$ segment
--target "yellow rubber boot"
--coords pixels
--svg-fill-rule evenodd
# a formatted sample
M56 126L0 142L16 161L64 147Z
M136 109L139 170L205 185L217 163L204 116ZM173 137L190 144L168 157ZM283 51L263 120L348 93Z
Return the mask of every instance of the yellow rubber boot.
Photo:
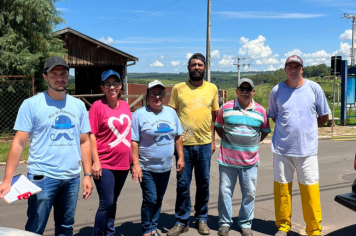
M300 184L299 182L299 184L301 195L302 204L304 221L306 222L306 232L308 236L317 235L321 235L321 232L322 228L320 224L322 220L322 216L321 209L319 189L319 184L317 183L313 185L308 185Z
M291 212L292 182L284 184L276 182L274 182L274 195L275 213L276 221L275 223L279 231L280 230L286 232L290 231L291 225Z

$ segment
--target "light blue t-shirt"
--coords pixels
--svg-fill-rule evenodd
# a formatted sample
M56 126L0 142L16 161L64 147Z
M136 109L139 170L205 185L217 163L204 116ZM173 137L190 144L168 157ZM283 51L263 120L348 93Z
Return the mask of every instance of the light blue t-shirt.
M274 133L272 139L271 151L275 153L288 156L299 157L305 157L315 155L317 154L318 144L318 130L317 115L321 116L329 114L330 110L324 93L320 86L315 82L305 79L304 84L296 88L288 87L283 81L277 85L272 89L269 100L269 118L276 118Z
M146 171L161 173L169 171L173 164L173 159L175 144L175 137L180 136L183 130L175 110L167 106L164 106L161 112L157 114L153 112L146 106L139 109L132 115L132 141L138 142L139 150L139 159L141 168Z
M35 175L43 175L57 179L69 179L77 177L80 173L81 169L80 163L81 159L80 140L80 135L90 131L90 126L87 112L83 102L66 94L66 99L59 101L51 99L45 91L24 101L21 106L15 123L14 130L30 132L30 146L28 164L28 172Z

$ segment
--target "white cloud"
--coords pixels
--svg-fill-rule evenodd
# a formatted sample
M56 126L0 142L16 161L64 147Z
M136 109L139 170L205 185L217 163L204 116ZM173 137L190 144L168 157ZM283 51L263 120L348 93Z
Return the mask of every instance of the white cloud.
M223 55L223 59L218 63L220 67L229 67L233 66L234 62L233 56L227 55Z
M160 59L163 60L164 58L163 54L162 56L161 54Z
M260 11L250 11L238 12L220 11L222 12L217 12L213 13L224 17L230 19L297 19L316 18L323 17L326 15L324 14L315 14L295 13L282 13L278 12Z
M114 43L114 42L113 38L109 37L108 36L106 40L104 37L102 37L98 40L104 43L109 45Z
M342 41L348 41L352 40L352 30L345 30L344 33L339 36L339 39Z
M289 51L285 54L284 55L286 58L285 59L288 57L293 55L297 55L301 56L302 55L302 51L298 49L294 49L291 51Z
M193 54L191 53L187 53L186 56L186 58L188 61Z
M258 65L263 65L274 64L278 64L280 63L277 59L273 58L265 58L267 59L263 58L265 59L259 59L255 61L255 64Z
M150 67L163 67L164 65L164 64L158 61L153 62L155 63L150 64Z
M255 57L253 58L259 57L266 58L272 54L272 51L268 45L266 47L264 44L266 40L265 36L259 35L256 40L251 40L251 41L247 38L241 37L239 43L242 45L237 53L242 56Z
M306 53L302 54L302 58L324 58L329 57L332 55L328 53L324 50L319 50L321 51L318 51L314 53Z
M179 70L177 68L173 70L176 72Z
M181 63L178 61L172 61L171 64L171 66L175 67L179 65Z
M211 59L220 59L220 54L218 50L215 50L211 52Z
M276 71L277 69L272 66L274 65L269 65L269 67L265 70L268 71Z

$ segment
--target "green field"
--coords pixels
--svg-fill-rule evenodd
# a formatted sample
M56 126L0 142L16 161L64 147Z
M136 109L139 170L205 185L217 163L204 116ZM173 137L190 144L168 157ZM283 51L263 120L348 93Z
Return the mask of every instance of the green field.
M6 162L7 156L11 146L12 142L8 141L9 142L1 142L0 145L0 162ZM22 160L27 160L29 151L29 142L28 142L22 154L21 159Z

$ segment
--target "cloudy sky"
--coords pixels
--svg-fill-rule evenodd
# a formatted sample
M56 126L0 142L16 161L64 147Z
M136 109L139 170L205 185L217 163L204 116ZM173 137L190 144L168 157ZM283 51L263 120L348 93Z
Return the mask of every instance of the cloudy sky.
M253 0L246 1L237 0L211 0L211 71L237 71L235 57L247 57L243 62L251 66L242 68L242 71L264 71L282 68L286 57L293 54L300 55L304 60L306 65L314 65L324 63L330 67L330 56L335 55L342 56L344 60L350 60L350 52L352 32L352 21L342 17L347 13L351 15L356 13L356 6L353 0ZM160 72L165 73L186 72L187 58L194 53L199 52L205 55L206 47L206 26L207 0L131 0L127 1L101 0L69 0L55 4L67 23L61 25L56 29L61 29L68 26L140 59L135 66L128 67L128 72Z

